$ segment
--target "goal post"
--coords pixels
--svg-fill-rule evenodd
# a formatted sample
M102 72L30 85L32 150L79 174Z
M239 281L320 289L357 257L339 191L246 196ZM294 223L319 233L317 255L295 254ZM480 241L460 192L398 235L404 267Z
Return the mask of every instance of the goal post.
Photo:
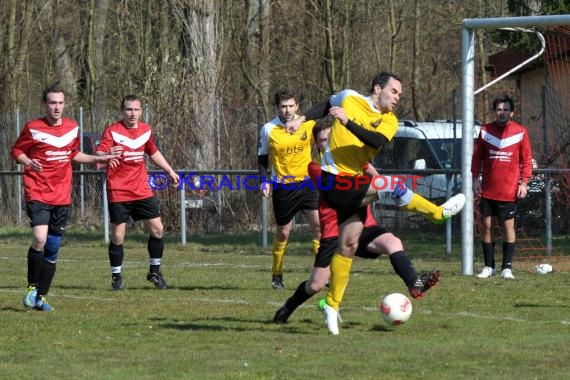
M471 166L473 147L474 142L472 138L474 129L475 95L475 31L479 29L495 29L509 27L526 27L570 25L570 15L552 15L546 16L509 17L499 18L464 19L462 23L462 113L463 117L462 128L462 147L463 157L461 165L461 189L466 197L466 204L461 217L462 260L461 271L463 275L473 275L474 249L474 217Z

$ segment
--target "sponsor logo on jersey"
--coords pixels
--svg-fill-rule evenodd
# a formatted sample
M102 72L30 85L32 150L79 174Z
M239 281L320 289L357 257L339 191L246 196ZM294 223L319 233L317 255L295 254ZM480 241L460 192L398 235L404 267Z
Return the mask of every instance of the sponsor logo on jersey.
M379 119L370 123L370 126L375 129L382 123L382 118Z

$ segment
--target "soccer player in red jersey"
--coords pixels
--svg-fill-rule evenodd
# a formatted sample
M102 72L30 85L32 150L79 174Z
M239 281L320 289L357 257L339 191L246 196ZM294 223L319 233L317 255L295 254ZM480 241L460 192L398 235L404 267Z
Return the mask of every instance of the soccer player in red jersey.
M440 273L436 270L427 275L419 276L405 252L401 240L391 233L378 226L371 212L371 205L367 205L366 216L362 233L359 238L359 243L355 256L371 259L377 258L382 254L387 254L395 271L402 279L415 299L421 299L427 290L434 286L438 282ZM337 212L328 205L323 197L319 197L318 210L321 232L320 245L309 280L304 281L299 284L294 294L276 312L273 319L273 323L286 323L291 315L298 307L323 289L329 280L331 274L330 269L330 264L338 244L339 229L338 227ZM318 124L313 130L315 142L319 151L324 150L330 131L330 127L322 127ZM316 162L310 162L308 170L309 174L314 183L318 182L322 173L321 168ZM368 164L363 168L366 173L373 177L379 174L375 168ZM336 335L339 331L330 331Z
M99 156L88 155L79 151L79 127L76 121L62 117L65 106L65 92L57 83L43 90L42 99L45 116L27 122L18 138L11 149L11 156L20 164L24 166L23 177L26 207L32 231L32 241L27 254L27 272L28 286L23 302L26 307L42 311L50 311L54 309L45 301L56 271L56 264L62 237L66 229L70 211L72 184L72 161L85 164L101 162L105 162L116 157L120 152L120 147L107 150Z
M123 284L121 274L124 255L123 245L126 231L126 224L130 216L134 221L142 220L149 234L148 241L148 248L150 268L146 279L160 289L166 289L167 285L160 270L164 250L163 233L163 226L160 215L157 199L154 195L148 183L145 154L149 157L151 161L169 175L172 184L178 187L179 179L177 174L170 166L156 145L153 131L149 125L140 121L142 113L142 101L137 95L127 95L121 102L122 119L106 127L96 153L101 154L116 146L122 147L123 153L120 159L111 160L107 168L107 194L111 227L111 241L108 248L108 252L112 275L112 290L123 290Z
M482 245L485 265L483 269L476 277L483 278L491 277L495 272L494 247L491 231L492 217L497 217L503 230L503 256L501 278L514 279L512 272L512 261L514 256L516 236L515 231L516 200L525 198L527 194L527 184L532 172L532 147L526 128L512 120L514 113L514 103L509 96L505 95L493 99L493 109L495 116L494 122L484 125L481 129L475 144L472 161L473 193L481 196L480 206L482 227Z

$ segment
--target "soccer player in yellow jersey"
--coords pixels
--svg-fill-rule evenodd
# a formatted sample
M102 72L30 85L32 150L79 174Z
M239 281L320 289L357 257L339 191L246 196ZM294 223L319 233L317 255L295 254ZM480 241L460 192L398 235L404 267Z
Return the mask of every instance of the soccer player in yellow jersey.
M318 250L320 238L320 228L317 209L317 192L308 175L308 165L311 160L311 151L313 136L312 130L316 122L308 121L300 124L298 129L292 134L286 130L285 123L298 118L299 96L287 90L280 90L275 95L275 104L278 109L278 115L272 120L263 125L260 131L258 150L258 161L262 195L267 198L272 194L273 208L276 225L276 230L272 250L273 259L272 270L272 287L277 290L284 289L282 269L284 257L289 235L291 231L293 218L299 211L303 211L312 233L312 251L315 255ZM273 174L268 178L268 168L270 164Z
M330 264L331 276L329 289L323 311L329 331L335 335L339 333L338 324L338 312L349 277L353 259L363 227L366 214L366 205L379 198L382 193L389 192L395 203L406 210L422 213L435 222L441 222L460 212L466 202L463 194L458 194L440 206L436 205L406 188L403 182L398 183L394 188L386 189L385 178L369 178L362 171L364 164L374 157L384 145L392 139L398 129L398 121L394 111L399 102L403 90L400 78L389 72L382 72L373 78L369 96L364 96L352 90L345 90L332 96L328 101L315 105L306 114L288 122L286 128L293 134L304 121L318 119L329 114L335 118L327 146L321 157L322 176L321 183L322 194L329 205L337 211L339 228L339 247ZM433 271L422 286L426 290L438 282L440 271Z

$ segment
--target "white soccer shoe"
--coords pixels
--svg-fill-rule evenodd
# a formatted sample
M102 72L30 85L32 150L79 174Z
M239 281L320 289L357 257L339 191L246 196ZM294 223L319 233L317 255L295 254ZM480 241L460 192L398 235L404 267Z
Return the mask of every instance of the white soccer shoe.
M495 276L495 269L491 268L492 267L485 266L482 270L476 277L481 278L488 278L493 276L494 274Z
M465 194L459 193L452 197L440 206L443 208L443 216L444 220L446 220L457 214L462 210L465 205L466 201Z
M501 273L501 278L508 279L515 279L514 275L512 274L512 270L508 268L504 269L503 269Z
M338 328L339 315L338 311L331 307L327 304L325 299L322 299L319 304L325 318L325 322L330 332L334 335L339 335L339 326Z

